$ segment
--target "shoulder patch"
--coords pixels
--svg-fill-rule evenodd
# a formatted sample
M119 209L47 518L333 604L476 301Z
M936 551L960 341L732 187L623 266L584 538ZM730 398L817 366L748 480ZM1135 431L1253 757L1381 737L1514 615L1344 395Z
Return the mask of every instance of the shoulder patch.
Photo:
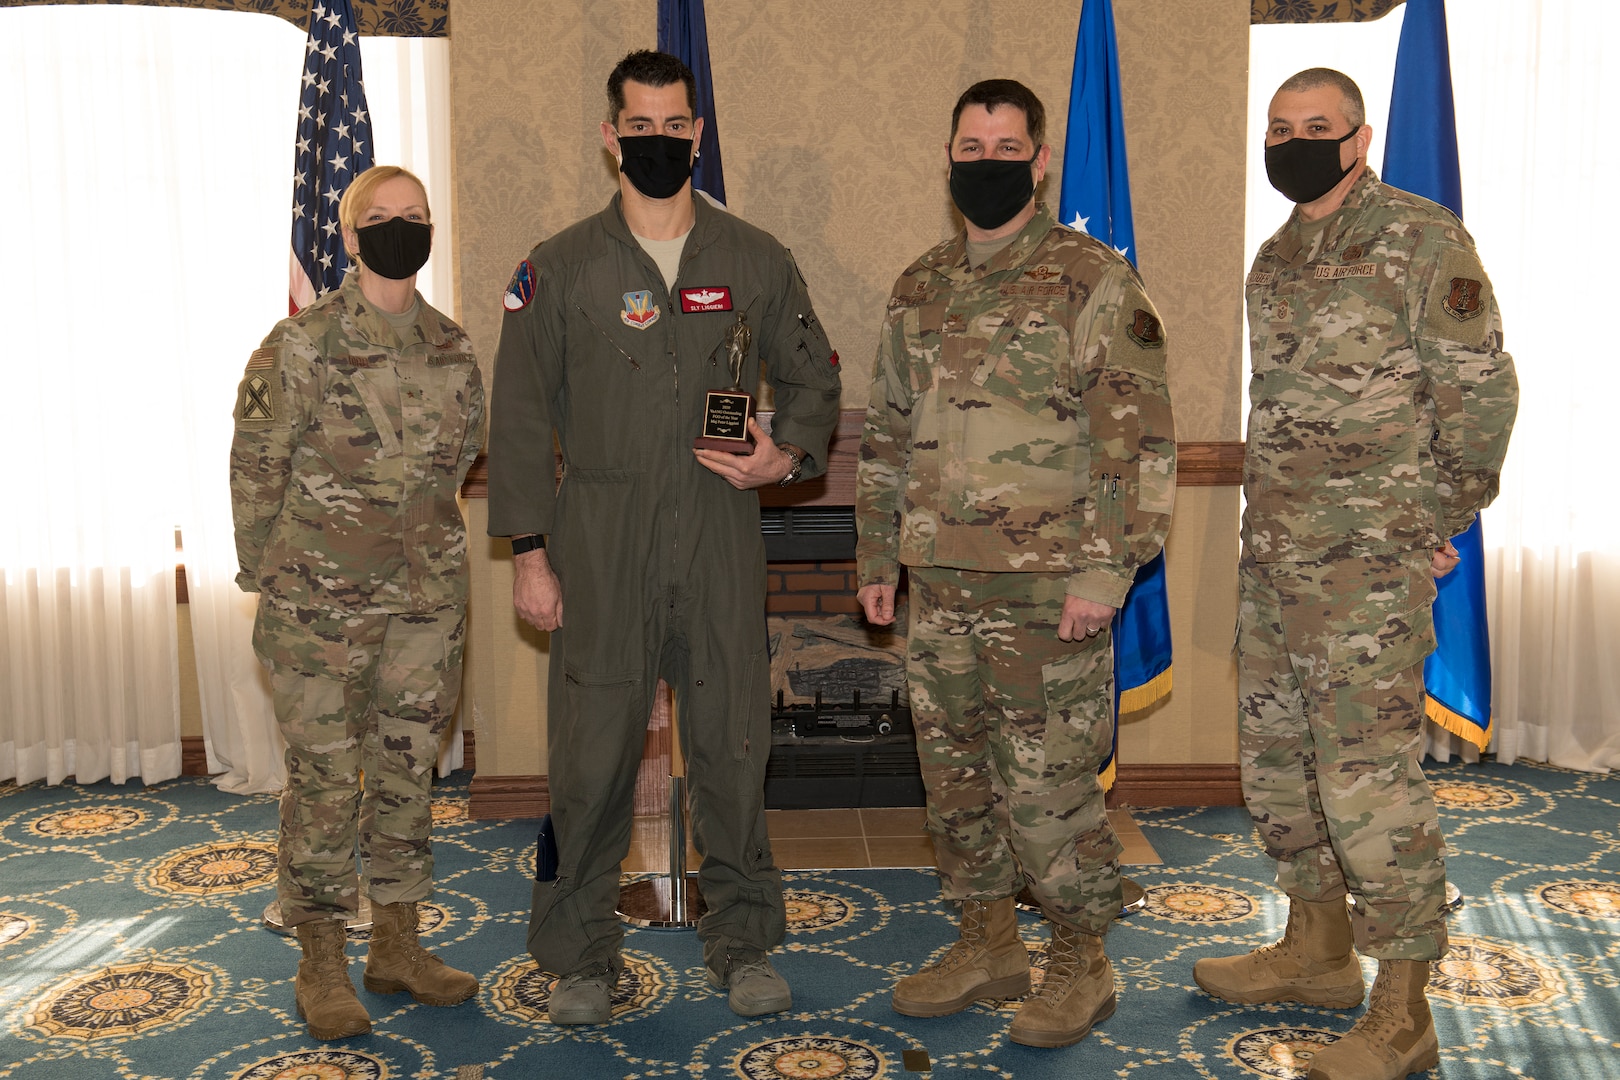
M1430 281L1429 292L1425 302L1424 329L1427 335L1475 348L1482 346L1491 332L1491 321L1488 315L1492 301L1491 284L1476 254L1468 248L1454 247L1442 252L1437 269Z
M275 350L271 348L261 348L253 351L246 366L246 371L271 369L275 366L276 354Z
M235 412L235 420L238 426L248 427L272 425L278 420L281 410L279 377L272 374L268 377L260 372L252 369L250 361L250 368L240 384Z
M1129 337L1144 349L1158 349L1163 347L1164 343L1161 325L1157 317L1145 309L1138 308L1133 311L1126 333Z
M535 272L532 264L526 259L519 263L503 296L503 305L506 311L511 312L521 311L531 303L535 294Z

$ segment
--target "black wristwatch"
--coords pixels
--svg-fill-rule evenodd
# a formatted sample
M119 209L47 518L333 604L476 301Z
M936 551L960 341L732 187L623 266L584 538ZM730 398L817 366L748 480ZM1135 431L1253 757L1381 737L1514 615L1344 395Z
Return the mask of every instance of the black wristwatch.
M537 533L528 536L511 538L511 552L514 556L538 549L544 549L546 546L544 534Z
M783 444L778 444L778 448L790 458L791 464L789 472L778 482L778 486L786 487L798 481L802 475L804 456L790 446Z

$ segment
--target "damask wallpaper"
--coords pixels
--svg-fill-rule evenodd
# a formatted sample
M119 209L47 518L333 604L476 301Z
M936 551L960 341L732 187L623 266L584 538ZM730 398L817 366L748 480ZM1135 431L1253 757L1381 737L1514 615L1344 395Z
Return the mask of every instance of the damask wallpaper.
M707 0L722 153L732 209L791 247L844 362L846 408L863 407L884 303L893 280L909 261L957 227L944 181L950 108L961 89L981 78L1006 75L1027 82L1049 106L1048 140L1057 148L1043 196L1055 203L1080 2L1030 4L1017 0L946 0L930 5L872 5L862 0ZM1241 311L1230 283L1241 279L1248 12L1241 3L1200 0L1114 0L1141 267L1169 329L1182 439L1236 440ZM499 297L513 267L535 242L603 205L615 189L614 165L599 141L606 74L625 51L654 44L653 6L645 0L555 0L538 19L497 0L456 0L451 65L461 292L458 311L483 356L491 357L499 328Z

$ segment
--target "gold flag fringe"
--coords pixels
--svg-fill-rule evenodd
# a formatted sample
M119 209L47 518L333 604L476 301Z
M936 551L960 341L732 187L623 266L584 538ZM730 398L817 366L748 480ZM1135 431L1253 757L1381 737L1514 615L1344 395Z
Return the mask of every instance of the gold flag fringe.
M1172 688L1172 666L1142 685L1125 690L1120 694L1119 711L1122 715L1144 709L1160 700L1169 694Z
M1449 732L1469 742L1482 752L1487 748L1490 740L1490 725L1482 730L1475 721L1451 710L1432 696L1426 698L1425 710L1428 718Z

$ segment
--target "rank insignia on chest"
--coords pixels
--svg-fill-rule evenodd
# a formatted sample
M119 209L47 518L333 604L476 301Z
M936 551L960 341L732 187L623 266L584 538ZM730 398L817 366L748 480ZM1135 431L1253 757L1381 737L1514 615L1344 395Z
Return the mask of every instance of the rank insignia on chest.
M643 330L654 324L660 318L661 310L653 301L653 294L646 290L623 293L624 309L620 313L621 320L627 325L638 330Z
M723 285L683 289L679 290L680 307L683 314L725 311L733 310L730 288Z
M943 332L953 334L965 333L966 328L966 317L960 313L950 313L943 323Z
M1479 315L1482 309L1481 300L1482 285L1480 281L1462 277L1453 277L1450 282L1450 288L1446 297L1442 302L1442 306L1447 313L1459 321L1467 321Z
M535 271L529 260L522 260L516 268L503 297L503 307L510 312L520 311L529 305L535 295Z

